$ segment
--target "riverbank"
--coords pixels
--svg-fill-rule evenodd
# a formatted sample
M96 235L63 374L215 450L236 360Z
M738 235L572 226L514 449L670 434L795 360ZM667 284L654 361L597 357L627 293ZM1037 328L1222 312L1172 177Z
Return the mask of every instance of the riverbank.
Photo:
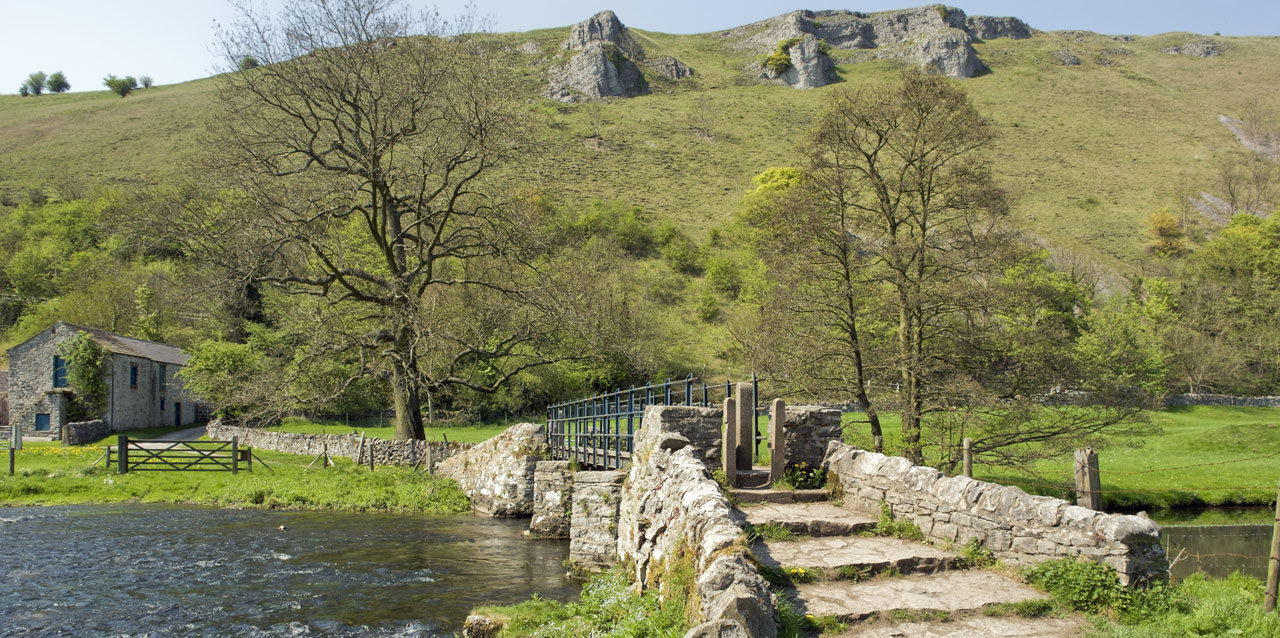
M1153 510L1190 507L1265 506L1276 502L1276 481L1280 476L1280 408L1215 406L1196 406L1164 409L1148 415L1164 432L1131 445L1118 444L1099 451L1104 507L1109 510ZM974 461L974 478L1022 487L1026 492L1071 499L1074 493L1073 457L1069 453L1036 464L1030 473L983 465L981 454ZM860 413L845 414L846 441L859 447L871 445ZM882 415L887 453L900 453L901 432L895 415Z
M0 475L0 505L60 505L131 502L150 503L179 503L233 507L277 509L304 509L452 514L469 512L469 500L454 481L436 478L404 467L380 467L372 472L343 458L334 458L336 465L325 469L318 463L307 470L312 457L255 450L262 463L255 463L253 472L137 472L120 475L100 462L90 467L104 452L109 439L96 443L65 447L57 442L28 442L18 454L16 476Z

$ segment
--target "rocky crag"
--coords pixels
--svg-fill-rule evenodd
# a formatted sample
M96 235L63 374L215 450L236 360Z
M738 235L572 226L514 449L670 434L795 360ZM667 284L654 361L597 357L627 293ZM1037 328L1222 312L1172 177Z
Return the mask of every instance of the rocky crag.
M752 67L751 71L763 79L798 88L812 88L833 82L833 54L855 62L877 58L899 59L922 68L954 77L970 78L987 70L972 45L974 41L997 38L1023 39L1032 37L1032 29L1019 19L1011 17L968 16L960 9L938 5L912 9L869 14L844 10L796 11L724 32L723 36L736 40L737 46L765 55L765 59ZM854 52L858 55L839 54L835 51Z
M570 37L560 46L563 50L578 51L566 64L554 67L548 73L548 85L544 93L548 97L566 102L613 97L626 97L644 93L647 86L641 66L653 73L661 75L673 80L693 75L693 70L673 57L665 56L648 59L642 46L613 12L605 10L572 27Z

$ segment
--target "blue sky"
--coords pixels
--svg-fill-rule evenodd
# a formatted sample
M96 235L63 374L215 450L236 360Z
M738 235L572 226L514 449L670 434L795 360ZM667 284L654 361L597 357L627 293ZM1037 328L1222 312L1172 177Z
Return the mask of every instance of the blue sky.
M218 65L212 52L214 21L230 22L236 11L227 0L0 0L0 93L14 93L30 71L64 71L74 90L101 90L104 75L151 75L159 85L209 76ZM1234 35L1280 35L1280 0L1167 0L981 1L952 3L972 15L1015 15L1041 30L1077 29L1143 35L1177 31ZM517 31L569 25L609 7L629 26L662 32L693 33L720 30L773 16L803 6L775 0L628 1L610 0L539 2L524 0L474 0L479 15L492 17L494 31ZM873 11L918 6L926 2L832 1L808 7ZM465 0L434 2L446 16L461 12ZM256 0L257 4L269 6L281 0Z

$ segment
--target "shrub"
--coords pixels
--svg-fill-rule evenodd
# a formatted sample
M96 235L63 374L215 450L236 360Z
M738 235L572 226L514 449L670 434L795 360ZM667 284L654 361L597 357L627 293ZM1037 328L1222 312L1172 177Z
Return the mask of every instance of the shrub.
M708 260L706 272L709 283L717 290L736 299L739 295L742 287L742 277L741 270L737 263L727 256L719 255Z
M699 320L705 323L710 323L719 318L721 313L718 300L714 294L708 291L699 296L696 307L696 314Z
M62 71L57 71L49 76L47 80L47 87L50 92L57 93L62 93L67 91L72 87Z
M1028 581L1047 590L1054 599L1078 611L1089 613L1097 613L1121 603L1126 597L1126 591L1119 581L1115 569L1102 563L1067 558L1039 563L1025 572Z
M237 66L240 71L245 71L260 67L260 62L257 58L247 55L244 56L238 61Z
M47 77L43 72L36 72L29 75L24 85L28 90L30 94L37 96L41 95L44 91L46 87Z
M881 502L881 514L876 525L870 533L877 536L886 536L919 541L923 540L923 534L917 525L910 521L896 519L890 506L886 502Z
M134 86L126 79L119 78L113 75L109 75L104 78L103 84L110 90L123 98L125 97L133 90Z
M661 250L663 258L673 270L679 273L689 275L695 275L702 271L702 253L691 240L681 237L666 244Z
M820 467L814 467L804 462L788 464L784 472L783 482L796 489L816 489L822 487L825 482L825 474Z
M144 75L139 78L139 81L144 89L148 89L152 87L153 83L153 80L150 76Z
M995 556L990 550L982 546L977 538L970 538L968 542L959 550L959 555L961 566L965 568L982 568L990 566L995 563Z
M784 72L793 64L789 54L789 49L803 40L799 37L795 37L779 41L773 53L766 57L764 65L776 74L780 74Z

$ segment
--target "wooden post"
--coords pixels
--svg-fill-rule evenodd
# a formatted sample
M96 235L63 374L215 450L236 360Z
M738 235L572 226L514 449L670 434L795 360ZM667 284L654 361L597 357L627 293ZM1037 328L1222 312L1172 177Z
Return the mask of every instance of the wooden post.
M359 440L358 449L358 454L356 459L355 464L357 468L363 463L364 445L364 433L362 432Z
M248 471L252 471L252 464L253 458L252 447L248 447L245 454L246 464L246 468Z
M232 462L232 466L231 470L233 474L238 474L239 462L238 437L234 436L231 441Z
M1266 593L1264 605L1265 612L1271 612L1276 608L1278 588L1280 588L1280 490L1278 490L1275 519L1273 529L1273 534L1266 587Z
M426 470L428 474L434 476L433 453L429 443L425 447L425 458Z
M963 439L963 473L965 477L971 478L973 477L972 468L972 440L967 437Z
M769 441L771 450L770 479L771 483L779 481L785 476L785 470L787 462L786 455L784 426L786 417L785 404L782 398L773 400L771 407L769 429Z
M126 474L128 471L128 439L127 435L119 435L117 445L118 469L118 474Z
M737 434L738 430L736 420L736 400L727 396L724 401L724 424L722 454L722 468L726 476L727 483L731 487L737 487L737 466L738 455Z
M737 467L749 470L753 467L753 454L756 431L755 412L754 408L755 402L751 382L739 382L735 389L735 394L737 434Z
M13 446L7 446L8 456L8 472L9 476L14 476L15 472L15 450Z
M368 444L369 449L368 452L368 465L371 472L375 470L374 447L375 442L371 439L369 439Z
M1097 453L1090 447L1075 451L1075 474L1077 497L1077 505L1101 512L1103 506L1101 493L1100 476Z

